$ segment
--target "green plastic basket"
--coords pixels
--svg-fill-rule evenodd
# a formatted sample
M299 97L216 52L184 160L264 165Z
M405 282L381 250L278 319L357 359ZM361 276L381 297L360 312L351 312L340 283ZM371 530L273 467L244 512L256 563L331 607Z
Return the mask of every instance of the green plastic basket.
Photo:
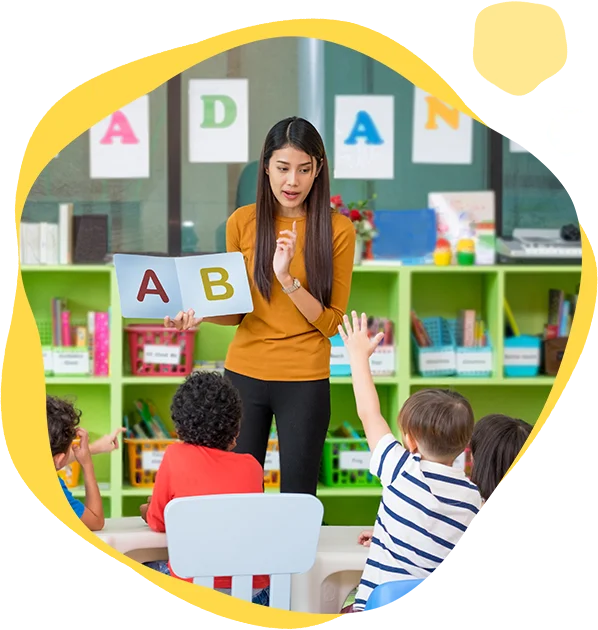
M369 472L369 459L370 453L366 438L357 439L328 437L325 443L322 458L321 481L324 485L331 487L380 487L380 481Z

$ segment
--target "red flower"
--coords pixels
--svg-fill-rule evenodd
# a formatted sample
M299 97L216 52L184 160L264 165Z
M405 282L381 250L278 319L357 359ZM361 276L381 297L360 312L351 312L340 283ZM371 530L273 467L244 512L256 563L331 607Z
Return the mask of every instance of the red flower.
M350 213L350 217L351 221L357 221L361 220L361 213L358 211L360 210L353 209Z
M335 195L337 196L331 197L331 203L336 207L340 207L344 206L344 204L341 195Z

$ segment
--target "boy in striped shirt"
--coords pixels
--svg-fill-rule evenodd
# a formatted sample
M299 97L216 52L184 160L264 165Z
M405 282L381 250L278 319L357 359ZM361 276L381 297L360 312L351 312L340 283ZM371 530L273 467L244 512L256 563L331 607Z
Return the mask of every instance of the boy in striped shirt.
M481 506L481 497L477 487L468 480L463 471L453 467L454 461L470 441L474 426L473 412L467 400L455 392L435 389L422 390L415 393L406 401L399 414L399 423L405 448L395 439L381 413L378 397L369 367L369 357L383 338L382 332L372 339L368 338L367 317L363 314L360 321L353 311L351 324L346 314L339 332L348 351L358 414L362 422L371 453L370 472L381 480L383 488L381 501L371 540L369 556L356 594L353 611L363 610L372 591L379 584L395 580L425 578L436 568L454 547Z

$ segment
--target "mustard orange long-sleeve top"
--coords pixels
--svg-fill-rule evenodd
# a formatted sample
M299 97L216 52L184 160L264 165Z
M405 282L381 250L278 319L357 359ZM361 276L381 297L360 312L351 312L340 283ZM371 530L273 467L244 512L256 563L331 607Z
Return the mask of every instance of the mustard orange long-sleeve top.
M355 230L350 220L342 214L332 211L333 253L333 281L330 307L326 308L315 321L309 322L297 308L289 295L285 294L274 276L270 303L266 301L253 282L256 232L256 206L252 204L238 209L227 220L226 240L228 252L241 252L244 257L250 283L254 310L244 316L229 347L225 367L231 371L253 378L269 381L308 381L328 378L330 374L330 338L336 334L348 304L352 278L355 242ZM292 228L292 222L296 221L297 238L296 251L289 270L292 276L298 278L304 288L309 291L304 260L305 218L276 217L276 232Z

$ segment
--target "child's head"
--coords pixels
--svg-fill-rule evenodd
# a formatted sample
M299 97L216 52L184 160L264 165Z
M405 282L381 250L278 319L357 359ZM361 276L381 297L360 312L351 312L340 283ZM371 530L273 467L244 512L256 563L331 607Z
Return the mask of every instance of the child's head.
M471 438L474 426L474 418L472 409L468 401L461 395L454 391L438 389L424 389L413 394L404 404L399 415L399 427L403 435L405 447L412 452L418 452L425 459L449 465L464 451Z
M476 423L471 440L471 453L473 461L471 479L478 486L482 498L486 501L505 475L519 453L531 432L532 427L522 420L499 414L492 414L484 417Z
M73 405L65 400L52 396L47 395L46 399L48 432L51 450L56 469L59 470L65 466L73 442L77 435L77 427L79 423L81 414L79 410L75 409Z
M192 373L178 389L174 396L171 407L171 414L179 439L186 443L222 450L231 450L235 445L239 433L242 414L242 403L239 393L227 378L216 372L207 372L201 371Z

